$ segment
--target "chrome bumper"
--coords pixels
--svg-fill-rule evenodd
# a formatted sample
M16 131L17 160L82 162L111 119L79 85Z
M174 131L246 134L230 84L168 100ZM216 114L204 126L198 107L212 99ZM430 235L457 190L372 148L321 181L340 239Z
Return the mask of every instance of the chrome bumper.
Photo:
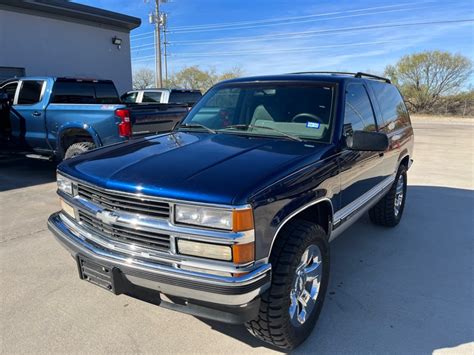
M256 298L266 290L270 284L271 264L263 264L241 277L229 277L206 274L179 269L174 267L140 260L99 247L88 242L80 232L80 227L72 231L61 218L59 212L50 216L48 223L49 228L59 242L75 257L79 255L118 269L128 281L134 285L157 291L167 295L210 303L229 306L239 306L247 304Z

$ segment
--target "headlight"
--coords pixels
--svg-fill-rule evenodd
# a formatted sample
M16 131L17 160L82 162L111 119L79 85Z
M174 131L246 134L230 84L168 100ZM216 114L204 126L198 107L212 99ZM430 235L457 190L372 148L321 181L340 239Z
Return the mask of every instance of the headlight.
M181 239L177 239L177 250L179 254L226 261L232 261L236 264L245 264L255 260L255 246L254 242L245 244L225 245L213 244L205 242L200 242Z
M68 215L74 219L75 219L75 215L74 208L69 204L61 198L60 199L60 204L62 211L63 211Z
M201 257L220 260L231 261L232 259L232 250L230 246L213 244L208 243L196 242L186 240L178 239L177 244L178 252L181 254Z
M179 223L226 230L231 230L235 232L253 229L253 214L251 209L246 209L236 210L213 208L201 206L181 205L175 205L175 221Z
M59 174L57 174L57 182L58 190L59 190L67 194L72 196L73 194L73 184L71 180Z

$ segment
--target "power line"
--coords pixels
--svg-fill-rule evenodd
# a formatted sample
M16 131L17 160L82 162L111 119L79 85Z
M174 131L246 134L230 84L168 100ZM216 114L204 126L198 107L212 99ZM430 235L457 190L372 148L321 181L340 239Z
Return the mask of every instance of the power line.
M149 36L150 34L154 34L154 31L148 31L150 32L146 32L138 34L130 35L130 38L133 39L137 37L145 36Z
M308 31L292 32L287 32L269 35L255 36L251 38L247 37L237 37L204 41L187 41L171 42L170 44L202 45L205 44L217 44L240 43L255 42L267 40L282 40L321 36L336 33L340 33L352 31L360 31L378 29L416 26L445 24L458 23L473 22L474 19L460 19L456 20L433 21L423 22L401 23L381 24L362 26L345 27L339 28ZM140 48L144 48L151 45L144 45ZM139 47L134 47L133 50Z
M395 12L406 11L410 9L399 9L397 10L391 10L385 11L371 12L362 14L343 16L329 18L303 21L296 22L297 23L313 22L318 21L325 21L337 19L348 18L373 15L390 12ZM175 44L196 43L198 42L188 41L176 41L171 43ZM295 24L295 22L294 22L292 23L285 23L285 25L290 24ZM137 46L133 48L137 48L142 47L144 46ZM170 33L174 33L174 31L167 31ZM200 43L204 43L205 45L205 41L201 41ZM273 25L279 25L277 24L270 24Z
M333 15L337 15L351 13L355 13L373 10L402 7L406 5L411 5L409 6L417 5L412 2L410 3L405 3L401 4L380 6L351 10L340 11L317 14L288 17L272 18L268 19L248 21L232 22L228 23L208 24L199 25L191 26L182 26L173 28L174 31L201 29L241 26L251 25L272 23L274 22L289 21L319 17L323 17ZM433 3L435 1L424 1L419 4Z
M177 55L170 55L176 57L207 57L219 55L220 56L239 56L268 54L292 52L297 51L298 53L305 52L312 52L327 48L332 48L354 46L363 46L384 44L388 43L399 42L404 39L400 39L396 40L374 41L370 42L348 43L333 45L328 45L308 47L298 48L276 49L272 50L252 51L240 51L226 52L200 53L181 53ZM146 56L133 59L132 58L133 62L145 62L150 60L154 58L154 56Z
M174 27L168 32L173 33L180 33L203 32L208 29L217 30L249 28L260 27L260 24L265 26L282 25L278 22L287 21L295 21L291 23L295 23L318 21L351 17L363 16L382 13L405 11L413 9L413 5L419 9L418 5L434 3L434 1L425 1L418 3L407 3L392 5L381 6L350 10L325 13L290 17L286 17L249 21L234 22L215 24L208 24L189 26ZM314 20L298 21L312 18L323 17L333 15L348 14L381 9L397 8L408 5L412 7L378 12L352 15L342 17L338 17L326 19L318 19ZM138 40L138 37L145 37L150 36L154 32L146 32L141 34L131 35L132 40Z
M240 26L220 28L199 29L182 31L178 31L171 29L169 33L176 34L190 33L205 32L220 31L231 30L242 30L273 26L290 25L306 23L325 21L348 18L361 17L370 15L374 15L386 13L401 12L416 9L420 9L423 7L412 7L410 8L396 9L380 11L358 14L355 14L340 16L302 20L287 21L283 22L251 25Z
M235 51L223 52L201 53L180 53L172 56L201 57L206 57L219 55L220 56L250 55L271 54L275 53L298 52L298 53L305 52L311 52L318 49L333 48L354 46L358 46L373 45L390 43L402 41L399 39L397 40L389 40L379 41L363 42L353 43L355 42L341 44L329 45L313 46L309 47L285 48L264 50L248 51Z

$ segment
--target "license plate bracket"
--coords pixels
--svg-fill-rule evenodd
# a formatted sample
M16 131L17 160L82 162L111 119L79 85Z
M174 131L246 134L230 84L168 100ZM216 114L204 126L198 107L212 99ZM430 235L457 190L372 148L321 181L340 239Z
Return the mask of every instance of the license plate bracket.
M116 287L117 275L120 271L116 268L99 263L83 256L79 255L77 258L77 262L79 271L80 278L115 294L119 294L119 293Z

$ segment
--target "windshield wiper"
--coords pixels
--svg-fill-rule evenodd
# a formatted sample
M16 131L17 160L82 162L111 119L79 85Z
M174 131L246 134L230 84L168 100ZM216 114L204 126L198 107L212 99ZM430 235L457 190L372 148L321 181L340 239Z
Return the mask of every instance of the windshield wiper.
M197 123L188 123L186 124L182 124L177 127L180 128L200 128L204 129L210 133L214 134L218 134L216 133L218 132L204 125Z
M296 141L303 142L303 140L302 139L298 137L285 132L284 132L272 127L256 125L248 124L237 124L235 125L231 125L226 127L225 129L239 129L241 130L251 128L258 128L270 130L277 132L291 139Z

